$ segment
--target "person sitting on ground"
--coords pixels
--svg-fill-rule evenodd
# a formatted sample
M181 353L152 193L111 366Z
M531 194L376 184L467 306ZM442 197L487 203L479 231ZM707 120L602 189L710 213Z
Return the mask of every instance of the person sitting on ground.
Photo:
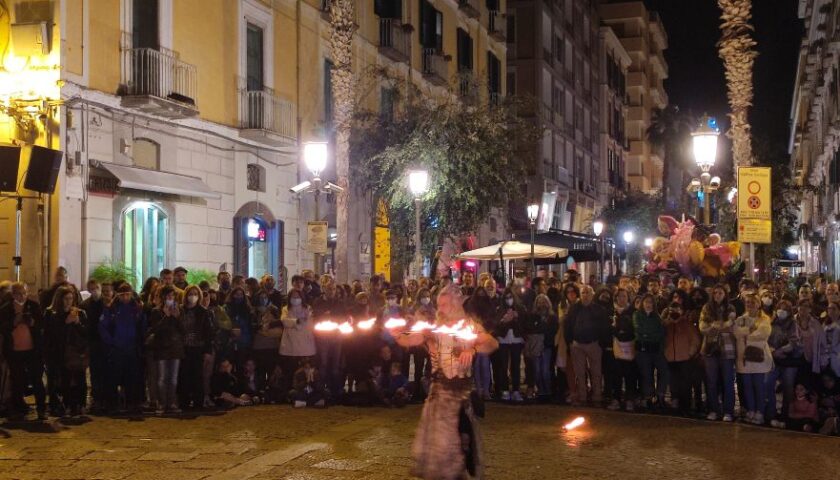
M307 359L302 362L301 366L295 373L293 379L293 389L289 392L289 396L295 408L300 408L308 406L322 408L326 407L325 397L320 377L311 360Z
M284 403L287 397L284 388L284 379L282 370L280 365L275 365L274 369L271 373L266 384L265 397L265 402L269 404L275 404Z
M240 378L240 391L244 394L249 396L254 404L259 404L265 396L266 382L264 378L257 372L256 362L250 358L245 361Z
M789 406L787 421L787 428L800 431L810 432L814 430L819 419L816 398L801 383L796 385L795 390L795 397Z
M211 379L211 388L212 396L217 405L224 408L232 408L236 406L248 406L252 404L250 397L241 391L240 383L233 372L233 364L226 358L221 360L217 370L213 375Z
M397 407L403 407L410 399L409 383L407 376L403 374L401 365L398 361L391 364L390 375L387 382L387 386L385 390L385 401L386 405Z

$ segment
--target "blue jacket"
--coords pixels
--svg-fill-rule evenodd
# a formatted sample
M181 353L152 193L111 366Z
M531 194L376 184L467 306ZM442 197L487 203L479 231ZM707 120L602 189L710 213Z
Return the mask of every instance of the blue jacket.
M143 343L144 332L146 331L146 320L141 306L133 302L126 304L116 299L103 313L99 328L99 333L104 345L126 352L138 350Z

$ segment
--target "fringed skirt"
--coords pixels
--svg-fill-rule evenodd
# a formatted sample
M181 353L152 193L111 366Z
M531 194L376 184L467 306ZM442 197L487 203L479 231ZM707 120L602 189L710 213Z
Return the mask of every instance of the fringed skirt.
M482 479L481 440L478 424L471 402L470 394L475 384L471 378L448 379L437 374L432 381L429 394L425 402L412 449L413 456L416 462L412 474L426 480L445 480Z

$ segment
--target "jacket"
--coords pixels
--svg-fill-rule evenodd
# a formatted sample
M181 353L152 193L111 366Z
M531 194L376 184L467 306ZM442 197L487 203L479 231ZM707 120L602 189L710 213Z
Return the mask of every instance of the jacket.
M493 333L495 337L502 339L506 337L511 330L514 338L518 339L522 339L524 335L524 323L527 316L527 311L522 307L515 304L511 307L507 306L501 298L496 309L495 316L495 327ZM503 322L502 319L509 310L515 311L517 315L514 319Z
M281 317L282 327L282 335L279 348L280 355L301 357L314 356L316 352L314 333L314 323L311 318L311 311L306 307L302 306L296 312L294 308L284 307Z
M564 321L564 335L565 339L568 344L575 342L582 344L597 342L603 346L610 335L610 318L607 311L601 306L593 302L588 305L578 302L569 308L568 312Z
M667 308L663 311L662 320L666 330L665 349L665 357L668 362L681 362L689 360L695 357L700 349L701 340L699 331L694 325L691 312L683 312L676 320L670 317L671 310Z
M202 353L207 354L211 353L214 337L214 333L211 320L211 314L204 308L200 306L196 306L191 308L185 308L181 310L181 320L184 333L184 346L190 348L199 349Z
M225 305L225 310L231 322L231 329L239 329L241 333L236 337L231 337L232 344L239 350L243 350L251 348L252 342L253 320L253 316L247 306L243 305L237 305L232 302Z
M78 309L79 323L65 323L70 313L53 311L50 307L44 317L44 351L47 365L65 365L65 354L69 348L79 352L89 351L89 344L87 328L87 318L84 310Z
M617 341L624 342L633 341L635 338L635 331L633 325L633 316L634 312L633 307L628 305L624 310L620 312L614 307L613 312L613 319L611 327L611 334Z
M22 307L22 319L28 326L33 344L33 349L37 352L41 352L43 347L43 320L38 302L27 299ZM2 336L2 353L6 355L12 350L12 332L14 328L15 315L14 304L12 300L0 306L0 336Z
M735 338L733 332L734 320L730 318L730 314L734 315L735 311L734 308L728 305L720 311L716 313L712 311L712 303L707 303L700 312L699 330L702 337L701 352L706 352L710 351L710 344L717 343L720 347L720 354L723 360L734 360L736 357L736 351Z
M798 330L795 318L792 315L784 320L774 317L771 324L771 333L768 339L768 343L772 351L775 364L782 367L798 367L805 364L804 355L804 348L798 334Z
M814 343L812 364L812 368L815 373L820 373L823 369L830 368L836 375L840 376L840 325L835 322L823 326L818 333L814 335Z
M735 320L734 332L737 342L737 348L736 369L738 373L745 374L767 373L774 369L774 364L771 351L767 341L770 335L772 329L770 319L760 311L758 317L751 317L747 314L742 315ZM762 349L764 353L762 362L750 362L745 360L744 353L747 347L756 347Z
M157 308L152 311L150 321L150 326L147 337L154 356L154 360L166 360L181 359L185 357L184 342L184 337L185 333L181 318L184 312L179 312L178 316L170 316L165 314L162 309Z
M145 333L147 329L146 318L141 306L133 302L125 303L115 300L103 313L102 319L98 325L99 335L104 346L127 353L141 351Z
M659 343L661 346L665 341L665 328L659 315L655 312L647 313L642 310L638 310L634 313L633 320L633 325L635 333L635 338L637 343Z

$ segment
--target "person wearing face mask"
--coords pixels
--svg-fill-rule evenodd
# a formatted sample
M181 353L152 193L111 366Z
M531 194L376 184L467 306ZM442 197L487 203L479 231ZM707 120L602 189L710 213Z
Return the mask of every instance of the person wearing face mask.
M701 352L704 358L707 383L707 398L708 420L719 420L721 413L724 422L732 422L734 417L735 395L735 368L736 348L733 327L736 316L734 308L729 304L725 286L721 284L714 286L711 298L701 311L699 323L699 329L703 338ZM719 392L723 397L722 413L719 396Z
M385 297L385 305L377 316L377 324L383 327L386 321L392 318L406 319L406 311L400 305L398 291L392 288L387 290ZM382 329L381 334L381 340L391 348L394 357L394 361L403 363L404 350L396 345L396 341L392 334L386 329Z
M486 276L474 293L465 303L465 310L488 331L492 332L496 327L496 315L499 299L496 293L496 283L490 276ZM474 375L477 393L482 399L487 400L491 399L490 389L492 377L491 355L482 353L477 353L475 358ZM434 323L434 315L430 321Z
M336 331L331 332L321 332L315 337L319 361L316 365L320 373L320 380L324 382L321 389L331 402L338 402L344 394L344 376L341 365L344 335ZM312 313L314 321L331 320L337 323L342 323L349 319L347 308L339 296L339 292L343 292L342 288L337 284L333 278L325 275L321 279L321 296L313 302Z
M764 291L760 294L761 308L762 312L770 317L774 315L775 310L774 305L775 301L773 297L772 292L768 291Z
M314 333L314 323L311 308L304 303L302 293L298 291L290 291L288 299L289 305L284 308L281 315L282 333L279 349L281 368L285 377L283 391L288 393L292 386L292 377L304 360L313 358L317 352Z
M27 386L31 384L36 403L38 420L46 420L46 393L43 382L43 326L40 306L37 302L28 298L26 285L21 282L11 284L10 291L12 300L0 306L0 338L2 338L2 351L9 365L11 385L10 409L11 419L22 420L29 409L25 401Z
M202 305L202 293L197 285L189 285L184 291L184 300L181 306L182 312L180 319L183 331L184 354L179 370L179 386L178 395L181 408L203 408L205 396L208 392L204 391L204 356L212 352L213 332L209 313Z
M276 288L276 283L274 277L267 273L260 279L260 284L263 291L266 293L271 304L279 310L285 305L286 300L284 294Z
M243 287L234 287L231 291L226 302L225 309L227 314L231 321L231 338L229 352L229 357L234 365L235 372L241 368L245 359L249 357L252 344L252 326L254 322L254 312Z
M833 302L828 305L826 313L826 318L820 330L814 337L814 346L812 363L813 373L818 374L826 370L831 370L835 376L840 376L840 304Z
M521 361L524 342L523 324L526 318L527 312L516 294L517 288L507 288L502 296L502 301L496 311L495 329L493 332L500 346L492 357L493 369L497 399L505 401L523 402L520 391L521 371Z
M772 426L779 428L784 427L784 420L778 416L775 388L777 381L781 381L783 394L782 412L787 412L793 397L798 371L805 364L803 347L796 328L796 321L792 312L792 304L787 300L779 300L771 322L771 332L768 342L771 349L775 367L767 376L766 387L767 407L765 413L765 418L769 419Z
M218 292L222 300L226 298L232 288L231 280L231 276L229 272L221 271L217 275ZM220 304L224 303L223 300Z
M671 380L672 406L683 416L691 415L691 383L694 377L699 375L694 369L695 365L694 358L699 353L701 340L699 331L693 320L691 312L687 307L689 302L688 294L682 290L676 290L671 297L671 304L662 313L662 322L666 329L665 346L665 355L668 365Z
M178 304L178 294L176 288L172 285L165 285L160 289L161 306L153 310L150 319L146 343L152 347L154 353L153 357L157 364L157 414L181 412L176 395L179 377L179 371L182 360L185 356L185 330L182 318L183 310Z
M128 408L139 411L143 398L142 379L140 375L142 362L141 357L144 337L147 327L143 307L134 299L131 285L125 284L120 286L115 299L104 311L98 327L99 333L108 363L108 372L104 400L104 408L108 411L115 411L119 403L119 391L121 387ZM156 399L156 389L150 388L150 401ZM156 376L151 386L155 386ZM156 373L156 369L151 373Z
M99 331L99 324L107 304L102 294L102 286L95 279L90 279L87 283L87 290L91 295L81 303L80 308L85 311L89 325L88 329L90 353L90 364L89 369L90 373L91 393L92 401L90 409L92 413L102 412L105 402L105 391L107 383L107 358Z

